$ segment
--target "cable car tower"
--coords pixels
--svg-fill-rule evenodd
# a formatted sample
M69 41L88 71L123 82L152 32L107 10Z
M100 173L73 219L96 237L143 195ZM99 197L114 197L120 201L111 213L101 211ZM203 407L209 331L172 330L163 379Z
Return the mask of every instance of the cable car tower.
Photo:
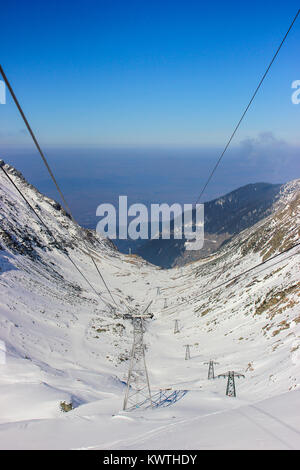
M226 391L226 395L232 397L236 397L235 378L236 377L240 378L241 377L245 378L245 376L243 374L235 372L236 371L228 371L227 373L221 374L218 375L218 378L222 377L224 378L228 377Z
M185 360L189 360L191 359L190 350L191 345L187 344L188 345L185 345L186 350L185 353Z
M153 317L152 313L146 313L152 301L150 303L142 314L126 314L125 317L131 319L133 324L133 332L134 336L127 382L127 386L124 399L123 410L128 410L137 408L145 402L149 405L149 400L152 407L152 400L149 379L145 358L145 346L143 338L144 332L145 332L144 321Z
M219 363L215 361L211 360L209 362L205 362L204 365L209 365L208 374L208 380L213 379L215 378L214 371L214 365L218 365Z

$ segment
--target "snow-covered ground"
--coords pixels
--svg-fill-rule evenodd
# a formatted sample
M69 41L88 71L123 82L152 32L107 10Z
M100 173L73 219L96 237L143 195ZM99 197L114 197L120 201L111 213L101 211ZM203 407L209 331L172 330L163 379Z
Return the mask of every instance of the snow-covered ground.
M110 307L111 301L88 255L82 233L56 204L36 191L11 167L5 166L7 171L60 242L55 245L51 236L0 171L0 344L6 345L6 363L2 360L4 352L1 347L0 380L0 447L4 449L223 449L253 448L300 449L300 374L299 246L233 282L212 291L210 289L298 242L300 231L300 181L296 180L286 185L272 215L237 236L215 255L184 267L165 271L148 264L139 258L118 253L110 243L91 233L89 245L118 305L116 311ZM140 310L152 300L153 320L147 320L145 340L147 346L146 359L153 393L161 388L189 391L182 399L170 407L122 412L122 407L132 339L132 323L122 317L128 306ZM225 397L226 379L207 380L207 364L208 359L217 360L216 374L234 370L243 374L245 378L236 379L237 398ZM100 295L96 294L75 269L66 253L73 259ZM60 402L72 403L74 408L68 412L61 411ZM185 361L185 344L191 344L191 360ZM180 333L173 333L175 319L179 320Z

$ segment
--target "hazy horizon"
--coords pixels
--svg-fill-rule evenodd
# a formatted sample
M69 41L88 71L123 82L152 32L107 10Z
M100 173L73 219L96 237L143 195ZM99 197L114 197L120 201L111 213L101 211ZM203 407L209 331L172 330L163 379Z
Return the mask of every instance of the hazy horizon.
M70 148L57 149L45 148L49 163L74 214L79 223L90 228L95 228L97 219L95 215L97 206L102 203L112 203L117 205L119 195L127 195L129 204L141 202L148 206L152 203L195 203L200 191L219 155L221 147L192 149L126 148L78 149ZM255 139L244 140L229 150L203 196L202 202L214 199L247 184L263 182L275 184L282 184L300 176L300 149L278 140L270 133L263 133ZM12 165L22 172L27 180L42 192L60 202L60 198L48 174L40 157L35 149L7 149L0 152L0 158Z

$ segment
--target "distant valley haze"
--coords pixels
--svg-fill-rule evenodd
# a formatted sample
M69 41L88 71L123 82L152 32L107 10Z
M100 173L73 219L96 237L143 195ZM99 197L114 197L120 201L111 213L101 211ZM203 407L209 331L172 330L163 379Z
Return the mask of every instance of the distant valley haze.
M73 147L65 148L46 147L45 151L46 155L76 219L84 227L95 229L97 224L96 209L99 204L111 203L117 206L119 195L127 195L129 204L142 203L148 206L152 203L167 203L194 204L221 150L218 145L204 148L160 148L156 147L132 148L89 148ZM261 182L282 184L300 176L300 149L277 139L269 132L265 132L253 139L247 139L232 147L222 162L210 185L205 192L201 202L209 201L247 184ZM20 170L28 180L42 192L60 202L59 196L35 149L7 148L1 152L0 157Z

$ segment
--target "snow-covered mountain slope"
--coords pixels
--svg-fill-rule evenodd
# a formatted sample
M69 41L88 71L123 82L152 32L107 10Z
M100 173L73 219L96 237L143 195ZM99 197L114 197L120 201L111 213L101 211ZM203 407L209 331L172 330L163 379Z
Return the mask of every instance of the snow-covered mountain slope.
M42 195L25 181L17 171L5 164L5 169L55 236L56 243L0 170L0 340L6 344L6 364L0 364L0 447L5 448L165 448L300 448L300 414L298 409L300 377L300 318L299 247L293 249L232 282L224 282L298 242L300 233L300 180L284 185L274 213L242 232L211 257L180 268L165 271L148 264L139 258L120 254L109 241L89 231L89 245L118 305L115 310L89 256L83 235L58 204ZM145 336L147 348L146 356L152 391L165 387L189 391L182 399L168 408L121 412L132 337L131 321L122 318L128 306L139 310L151 301L154 318L148 321ZM244 374L245 378L237 379L237 398L225 397L225 379L207 380L207 366L202 363L210 359L217 360L216 373L234 370ZM75 262L99 294L95 293L74 267L68 256ZM74 409L67 413L60 411L60 402L73 403ZM191 344L191 360L184 361L185 344ZM174 319L179 319L180 333L173 334ZM208 291L222 283L220 288Z
M208 202L204 202L205 235L203 247L199 250L186 250L186 239L177 240L173 236L169 239L156 238L151 240L145 241L138 248L133 247L133 252L155 265L165 268L169 268L177 266L182 266L194 261L207 257L219 250L223 243L230 240L233 236L252 226L272 213L281 193L285 186L278 184L257 183L243 186L223 196ZM171 225L172 231L174 227L173 220ZM195 221L195 211L193 217ZM183 224L183 233L185 229Z

